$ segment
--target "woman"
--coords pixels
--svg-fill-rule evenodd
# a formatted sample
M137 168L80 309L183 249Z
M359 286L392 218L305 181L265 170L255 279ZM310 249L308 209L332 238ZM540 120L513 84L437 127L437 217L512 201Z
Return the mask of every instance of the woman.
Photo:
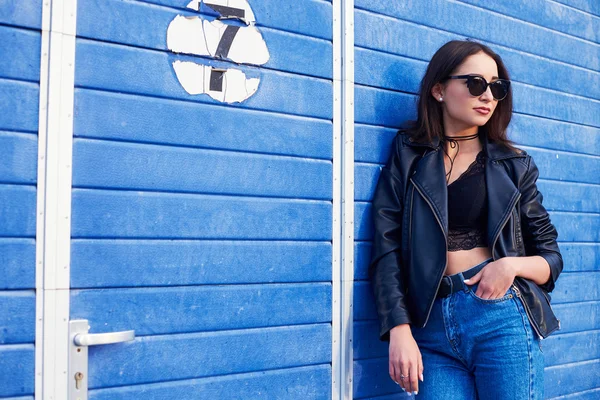
M437 51L430 61L420 88L417 119L394 138L390 157L380 176L373 199L374 241L369 273L374 292L380 324L380 340L389 341L389 375L402 389L420 398L436 400L469 399L544 399L544 362L541 340L561 326L551 307L549 295L563 267L562 257L556 241L557 233L542 203L542 195L535 184L540 173L531 156L515 146L505 135L512 114L512 95L508 73L501 58L488 47L476 41L449 41Z

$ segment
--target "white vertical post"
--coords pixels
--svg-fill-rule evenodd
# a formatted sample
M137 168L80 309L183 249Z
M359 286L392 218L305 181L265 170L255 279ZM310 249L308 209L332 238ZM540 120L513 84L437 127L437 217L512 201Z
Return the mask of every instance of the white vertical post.
M71 204L74 79L75 65L75 44L77 0L43 0L40 80L37 196L36 257L36 337L35 400L67 400L68 370L68 337L70 269Z
M333 245L333 357L332 399L353 399L353 300L354 278L354 68L354 0L333 0L333 31L334 77L333 81L334 91L334 108L333 129L334 133L333 172L333 210L334 214Z
M342 85L342 42L341 37L343 33L342 25L341 0L333 0L332 4L333 8L333 158L332 162L333 178L333 194L332 212L333 218L332 241L332 396L332 400L338 400L342 398L342 354L343 349L342 342L342 331L341 266L342 256L341 252L342 228L341 197L342 183L341 163L342 141L342 108L343 104Z
M342 4L343 30L343 48L342 93L343 97L342 118L343 127L342 134L342 214L343 221L342 228L342 322L342 343L344 350L342 354L342 384L344 385L343 398L349 400L353 399L353 312L354 280L354 175L354 0L343 0Z

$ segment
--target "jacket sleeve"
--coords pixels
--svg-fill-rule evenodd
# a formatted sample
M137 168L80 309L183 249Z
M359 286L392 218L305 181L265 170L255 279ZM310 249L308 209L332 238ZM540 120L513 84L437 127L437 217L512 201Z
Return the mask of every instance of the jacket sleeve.
M392 144L392 150L388 161L382 169L374 194L372 205L374 232L371 260L369 267L369 277L373 291L380 325L380 341L389 341L389 331L395 326L406 323L411 323L411 319L405 304L405 287L402 270L401 240L404 188L400 172L400 154L399 150L401 137L397 134Z
M551 222L549 215L545 208L542 204L543 200L543 194L537 190L536 182L539 176L539 171L533 159L530 154L528 169L521 184L521 204L520 208L522 228L525 248L527 256L538 255L542 257L548 262L551 271L551 275L548 281L540 286L548 292L552 292L555 286L556 281L563 268L563 261L557 241L558 234L556 228Z

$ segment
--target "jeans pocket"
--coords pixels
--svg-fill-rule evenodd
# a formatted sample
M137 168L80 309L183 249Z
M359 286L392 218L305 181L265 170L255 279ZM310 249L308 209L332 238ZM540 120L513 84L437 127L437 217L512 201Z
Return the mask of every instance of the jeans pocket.
M512 288L509 288L508 290L502 297L493 299L485 299L478 296L476 294L479 283L477 283L473 285L467 285L467 292L474 298L481 302L486 303L495 303L504 302L512 298L514 294Z

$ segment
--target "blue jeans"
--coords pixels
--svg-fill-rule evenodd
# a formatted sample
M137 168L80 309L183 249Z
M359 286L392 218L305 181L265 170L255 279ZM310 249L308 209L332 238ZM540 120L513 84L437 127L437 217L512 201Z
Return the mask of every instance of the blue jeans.
M530 323L524 307L511 286L503 297L496 299L483 299L476 296L478 284L468 285L463 283L459 290L443 298L436 298L427 325L423 328L411 326L412 333L419 347L423 359L424 381L419 383L417 399L438 400L497 400L539 400L544 399L544 357L539 339ZM491 258L469 269L479 269L491 262ZM455 274L463 278L462 273Z

